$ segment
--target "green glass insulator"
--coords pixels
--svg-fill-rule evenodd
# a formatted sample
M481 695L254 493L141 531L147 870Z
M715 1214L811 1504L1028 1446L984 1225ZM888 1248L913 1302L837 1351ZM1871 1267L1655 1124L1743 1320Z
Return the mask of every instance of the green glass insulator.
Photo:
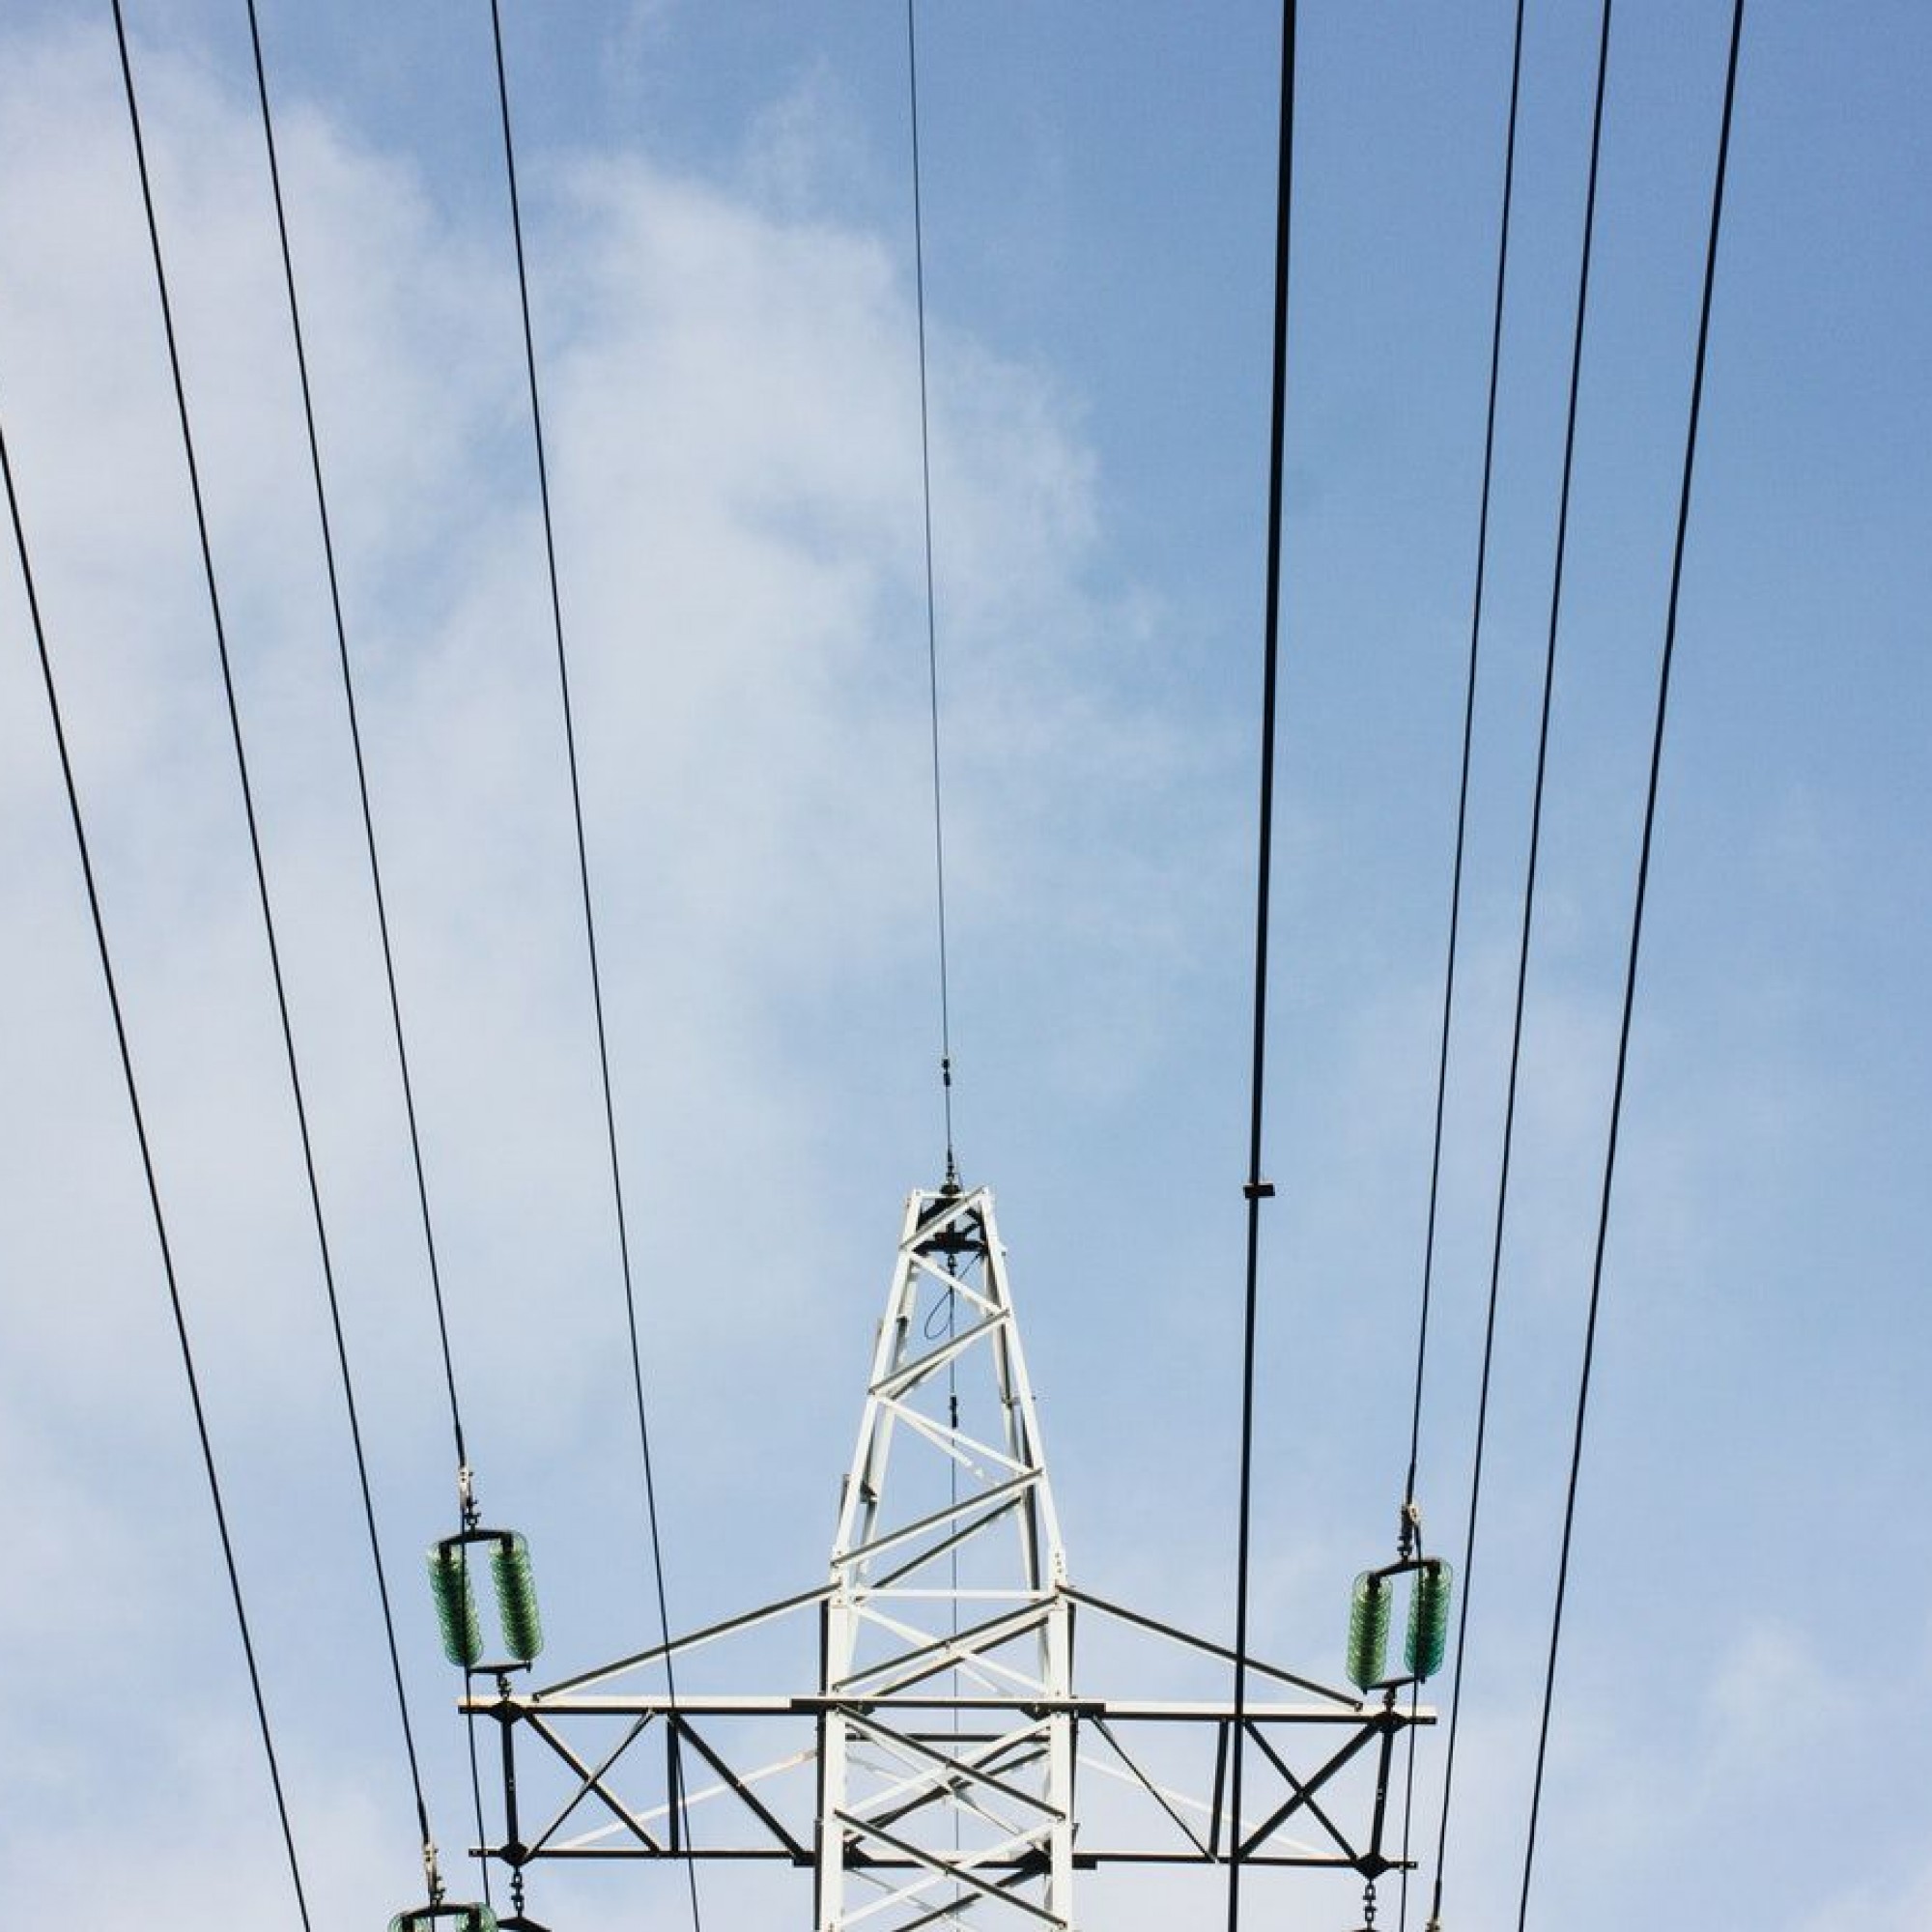
M510 1656L523 1662L531 1662L542 1650L543 1638L526 1542L523 1535L510 1532L493 1546L492 1566L503 1639Z
M451 1903L412 1909L399 1914L391 1919L388 1932L498 1932L498 1918L488 1905Z
M469 1669L482 1659L482 1637L464 1545L437 1544L428 1552L428 1569L445 1654L450 1662Z
M1424 1680L1440 1669L1446 1651L1452 1589L1452 1570L1446 1562L1435 1559L1425 1561L1416 1576L1409 1606L1404 1658L1409 1675Z
M1367 1689L1385 1678L1387 1647L1391 1625L1393 1595L1388 1579L1367 1571L1355 1578L1348 1633L1347 1671L1350 1681L1359 1689Z

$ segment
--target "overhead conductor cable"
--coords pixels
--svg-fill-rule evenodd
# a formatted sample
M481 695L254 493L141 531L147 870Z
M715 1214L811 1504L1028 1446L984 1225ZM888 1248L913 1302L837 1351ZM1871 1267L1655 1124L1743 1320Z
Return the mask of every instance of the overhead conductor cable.
M1274 304L1260 788L1259 792L1249 1163L1245 1190L1247 1220L1237 1521L1235 1658L1228 1910L1229 1932L1238 1932L1241 1894L1241 1831L1248 1668L1253 1452L1261 1203L1274 1191L1262 1176L1272 813L1282 584L1282 558L1296 0L1284 0L1274 275Z
M1412 1533L1416 1513L1421 1424L1435 1252L1447 1084L1465 853L1475 708L1486 582L1498 397L1523 42L1524 0L1517 0L1495 273L1477 539L1467 658L1447 941L1445 953L1416 1359L1407 1464L1401 1527L1406 1541Z
M600 971L517 174L499 0L490 0L497 85L599 1068L657 1606L666 1654L667 1698L671 1712L671 1801L678 1807L680 1841L687 1841L684 1824L685 1792L676 1748L675 1668L669 1654L670 1625ZM684 1861L694 1929L701 1924L695 1861Z
M262 126L270 176L343 694L350 731L365 843L430 1287L432 1293L458 1473L459 1528L474 1527L475 1507L408 1050L344 615L341 590L274 130L256 0L246 2ZM476 1743L476 1719L472 1712L466 1724L472 1800L479 1844L486 1837ZM492 1902L488 1861L482 1867L485 1903Z
M1519 1913L1519 1932L1526 1926L1601 1300L1627 1067L1675 648L1746 0L1734 0L1656 708Z
M436 1858L375 1515L220 601L121 0L112 0L117 41L203 569L234 748L337 1363L425 1865L432 1894L440 1892Z
M212 1442L116 980L16 489L4 431L0 425L0 466L66 792L132 1122L224 1567L299 1919L305 1932L312 1924Z
M1601 9L1593 115L1567 398L1561 473L1463 1571L1463 1574L1430 1922L1440 1924L1520 1071L1587 315L1611 24L1611 0Z
M1515 14L1495 269L1478 524L1470 617L1449 915L1443 980L1426 1224L1408 1457L1399 1532L1402 1554L1406 1556L1421 1537L1418 1481L1421 1431L1435 1256L1450 1044L1454 1010L1476 700L1491 519L1498 397L1513 203L1525 11L1524 0L1518 0ZM1406 1928L1409 1898L1409 1836L1413 1816L1415 1732L1411 1727L1406 1743L1399 1924ZM1449 1755L1453 1756L1456 1713L1451 1709ZM1466 1605L1466 1558L1463 1598Z

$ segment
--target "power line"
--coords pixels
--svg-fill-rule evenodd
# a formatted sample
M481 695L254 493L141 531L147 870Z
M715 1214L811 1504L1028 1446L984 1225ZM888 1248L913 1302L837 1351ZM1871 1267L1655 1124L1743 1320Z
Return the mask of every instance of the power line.
M501 25L499 0L491 0L491 20L505 168L512 227L550 599L562 712L580 886L588 958L610 1171L615 1217L657 1603L664 1640L668 1701L675 1710L676 1696L659 1516L641 1365L641 1355L596 935L545 443ZM694 1928L701 1924L695 1862L685 1861ZM673 1753L671 1802L683 1807L681 1778Z
M1435 1263L1449 1053L1459 939L1479 658L1483 616L1519 111L1524 15L1524 0L1517 0L1494 290L1478 530L1469 638L1449 919L1444 969L1425 1243L1408 1462L1405 1487L1404 1526L1406 1531L1416 1500L1421 1421Z
M1513 1010L1507 1088L1493 1227L1470 1493L1463 1559L1463 1577L1430 1925L1436 1926L1441 1914L1452 1790L1474 1569L1528 979L1577 434L1613 0L1603 0L1585 203L1566 409L1565 437Z
M298 376L333 624L356 776L357 787L425 1247L434 1299L451 1424L459 1467L467 1463L459 1399L396 975L374 823L307 359L268 87L256 0L246 2L261 115Z
M256 0L246 1L263 134L267 156L340 672L351 737L365 842L430 1284L432 1291L458 1471L461 1527L469 1528L473 1512L472 1490L402 1011L361 735L291 242L279 167ZM478 1843L485 1839L474 1713L465 1721ZM483 1864L485 1902L491 1902L488 1861Z
M222 1494L62 716L53 669L3 426L0 427L0 465L69 806L87 894L89 908L221 1552L298 1914L304 1932L312 1926L290 1818Z
M1237 1932L1240 1907L1241 1847L1250 1579L1254 1415L1261 1203L1274 1191L1261 1174L1266 1055L1266 1005L1273 793L1280 629L1293 121L1296 0L1284 0L1280 93L1262 733L1258 830L1249 1161L1246 1184L1247 1217L1239 1465L1228 1919L1230 1932Z
M202 562L220 668L333 1338L425 1861L435 1890L434 1850L356 1407L213 556L213 553L121 1L112 0L117 41Z
M1518 0L1515 15L1495 273L1479 513L1470 623L1449 918L1443 981L1426 1229L1409 1448L1401 1530L1405 1553L1418 1532L1417 1495L1420 1435L1435 1252L1447 1082L1459 941L1480 646L1483 617L1519 115L1525 5ZM1406 1926L1408 1899L1407 1838L1412 1812L1415 1733L1410 1729L1406 1753L1401 1923ZM1449 1750L1452 1754L1457 1712L1451 1707Z
M940 704L937 652L927 367L915 0L907 0L906 14L917 307L926 638L929 680L932 786L940 1010L942 1044L941 1070L948 1183L956 1183L952 1108L952 1063L950 1027L950 993L941 774Z
M1684 566L1745 7L1744 0L1734 2L1641 841L1623 993L1617 1052L1518 1923L1520 1932L1526 1920L1576 1514L1589 1392L1602 1291Z

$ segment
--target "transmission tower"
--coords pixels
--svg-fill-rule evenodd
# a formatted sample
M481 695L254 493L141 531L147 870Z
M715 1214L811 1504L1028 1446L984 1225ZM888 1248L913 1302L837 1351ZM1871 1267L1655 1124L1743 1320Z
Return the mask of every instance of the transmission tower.
M544 1689L518 1688L508 1670L462 1706L500 1723L504 1836L478 1850L521 1872L543 1860L765 1860L811 1871L815 1932L1025 1922L1073 1932L1076 1873L1123 1864L1296 1866L1353 1872L1372 1882L1402 1862L1383 1851L1391 1764L1399 1734L1435 1715L1396 1697L1394 1679L1358 1694L1248 1660L1249 1699L1122 1698L1076 1687L1075 1634L1116 1669L1163 1686L1191 1675L1223 1684L1233 1652L1070 1584L990 1190L951 1185L908 1197L825 1584ZM759 1695L700 1687L698 1652L714 1666L732 1652L783 1671L788 1644L796 1675ZM1245 1750L1245 1817L1229 1814L1230 1756Z

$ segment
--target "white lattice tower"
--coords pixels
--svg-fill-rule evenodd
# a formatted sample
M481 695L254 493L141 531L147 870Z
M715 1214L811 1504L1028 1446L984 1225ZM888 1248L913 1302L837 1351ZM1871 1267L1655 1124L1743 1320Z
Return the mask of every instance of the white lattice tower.
M910 1195L835 1541L820 1690L829 1708L821 1745L817 1924L825 1932L865 1924L887 1928L1011 1918L1071 1926L1073 1750L1066 1702L1071 1694L1070 1618L1063 1549L990 1192L952 1188ZM976 1703L996 1722L974 1721Z
M1435 1713L1396 1694L1405 1678L1359 1692L1247 1658L1250 1693L1238 1706L1219 1693L1232 1651L1069 1582L990 1192L947 1186L908 1197L856 1447L843 1486L828 1581L550 1685L472 1690L461 1708L499 1725L503 1828L478 1850L520 1873L540 1861L753 1861L811 1872L815 1932L902 1932L961 1923L1073 1929L1072 1872L1163 1864L1224 1872L1228 1863L1375 1879L1407 1862L1385 1848L1397 1739ZM1074 1687L1074 1619L1090 1633L1082 1651L1143 1694ZM1243 1815L1232 1811L1229 1771L1236 1750L1249 1753ZM1147 1696L1176 1672L1202 1680L1208 1694Z

